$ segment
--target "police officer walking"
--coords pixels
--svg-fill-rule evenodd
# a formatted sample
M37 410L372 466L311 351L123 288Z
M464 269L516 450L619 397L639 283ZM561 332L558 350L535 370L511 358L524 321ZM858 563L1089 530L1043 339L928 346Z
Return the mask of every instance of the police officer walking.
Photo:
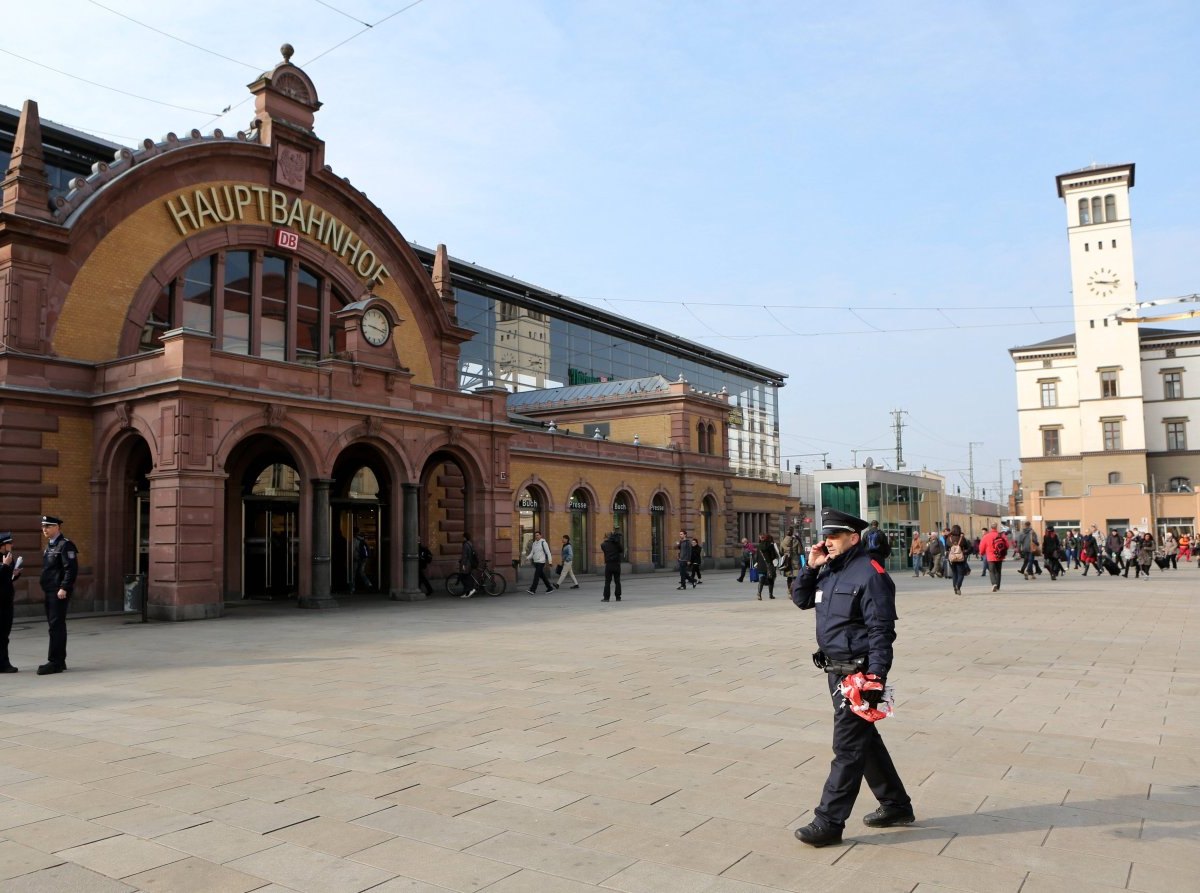
M814 848L839 843L864 777L881 806L862 820L869 828L911 824L915 819L911 801L875 725L843 706L839 685L843 677L853 673L873 674L882 683L891 669L895 631L895 585L881 563L868 553L860 535L868 525L863 519L830 508L822 511L822 539L810 548L808 564L798 576L791 598L801 610L816 608L816 638L820 650L812 656L818 667L827 671L827 682L834 706L833 761L813 822L795 831L796 838ZM862 698L874 708L882 697L883 691L862 691Z
M76 545L61 533L62 519L45 514L41 519L42 533L48 540L43 559L43 566L40 582L44 595L49 637L48 662L38 667L37 675L46 675L66 671L66 655L67 633L66 621L69 599L74 587L78 571L78 553Z

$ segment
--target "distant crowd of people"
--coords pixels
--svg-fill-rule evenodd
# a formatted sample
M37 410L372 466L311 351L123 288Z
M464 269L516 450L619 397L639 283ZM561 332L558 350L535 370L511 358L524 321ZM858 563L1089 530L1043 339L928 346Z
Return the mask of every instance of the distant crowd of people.
M1027 521L1016 531L1002 529L997 522L974 540L964 534L959 525L924 534L914 532L908 551L914 577L927 576L952 579L955 593L960 595L963 579L971 572L970 557L977 556L994 592L1000 590L1004 563L1009 557L1021 563L1017 572L1026 580L1034 580L1045 571L1051 580L1057 580L1071 570L1080 570L1084 577L1094 571L1097 576L1128 576L1133 570L1135 578L1148 578L1152 568L1177 569L1179 560L1191 561L1192 538L1188 533L1167 529L1160 544L1150 532L1131 528L1122 533L1113 527L1107 534L1095 524L1088 529L1068 529L1060 535L1053 526L1047 526L1041 535Z

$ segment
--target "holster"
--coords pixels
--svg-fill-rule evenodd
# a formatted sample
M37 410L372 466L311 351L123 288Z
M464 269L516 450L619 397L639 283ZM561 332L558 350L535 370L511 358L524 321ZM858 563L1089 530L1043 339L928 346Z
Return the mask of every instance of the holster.
M845 661L828 659L822 652L817 652L814 656L814 664L824 671L842 676L866 671L867 660L865 656L856 658L850 661ZM819 654L823 663L817 664L817 658Z

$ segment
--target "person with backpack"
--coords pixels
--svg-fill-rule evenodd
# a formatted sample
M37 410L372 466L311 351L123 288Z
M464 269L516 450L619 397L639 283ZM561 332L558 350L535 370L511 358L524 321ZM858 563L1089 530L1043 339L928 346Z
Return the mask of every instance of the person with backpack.
M370 591L374 589L374 585L366 572L366 566L370 556L370 547L365 537L358 528L354 528L352 548L353 556L353 572L350 591L353 595L360 586L365 591Z
M992 587L992 592L998 592L1001 585L1003 562L1007 556L1009 547L1007 539L1000 529L998 522L993 522L988 533L984 535L979 544L979 552L985 558Z
M963 534L960 525L955 524L950 530L947 540L947 554L954 594L961 595L962 582L969 571L968 559L970 548L970 542Z
M878 521L872 521L863 538L866 544L866 552L882 563L890 556L891 548L889 540L885 532L880 529Z

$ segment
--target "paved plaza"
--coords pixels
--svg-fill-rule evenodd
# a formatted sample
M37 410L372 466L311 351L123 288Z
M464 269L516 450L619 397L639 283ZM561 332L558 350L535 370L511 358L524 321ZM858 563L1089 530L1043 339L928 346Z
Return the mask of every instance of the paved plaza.
M602 604L594 577L579 590L532 596L519 589L499 599L352 602L335 612L300 611L288 605L239 607L218 621L142 625L111 617L72 621L67 674L35 677L46 650L45 622L19 619L11 650L21 673L0 677L0 888L6 892L241 891L320 893L486 891L493 893L854 891L1021 893L1195 890L1200 866L1200 571L1193 565L1143 581L1104 578L1022 581L1010 561L1004 589L993 596L976 570L957 599L947 583L899 575L898 714L880 726L912 795L919 821L906 829L870 830L859 819L876 804L864 790L841 846L812 850L793 839L792 829L808 822L829 765L831 713L822 675L812 668L813 616L782 599L761 602L729 572L709 572L702 587L680 593L671 574L628 578L623 603Z

